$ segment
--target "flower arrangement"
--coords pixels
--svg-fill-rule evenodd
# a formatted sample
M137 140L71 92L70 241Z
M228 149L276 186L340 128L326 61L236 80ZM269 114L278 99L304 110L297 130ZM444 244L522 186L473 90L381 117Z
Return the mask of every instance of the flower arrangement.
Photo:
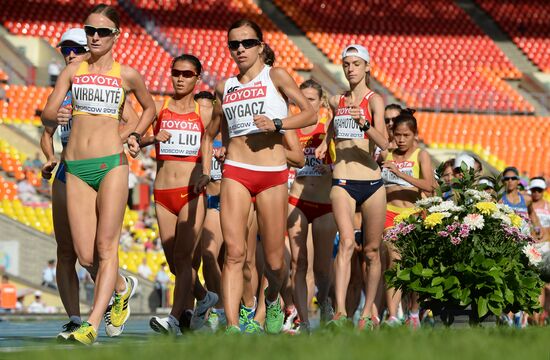
M455 180L452 189L454 199L444 201L440 195L416 201L415 208L395 218L396 225L385 234L385 241L392 243L401 256L395 267L386 271L386 279L390 286L417 293L421 302L436 313L471 307L470 322L478 323L491 313L498 316L503 312L524 310L530 312L538 310L540 290L543 284L537 267L542 261L542 255L536 247L530 246L532 240L525 230L525 221L505 205L497 204L492 195L476 184L473 172L464 169L464 178ZM548 268L550 271L550 251L548 251Z

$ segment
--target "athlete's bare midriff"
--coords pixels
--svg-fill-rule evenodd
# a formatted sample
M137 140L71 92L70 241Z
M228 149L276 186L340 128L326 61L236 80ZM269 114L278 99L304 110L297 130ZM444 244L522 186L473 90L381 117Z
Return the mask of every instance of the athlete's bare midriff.
M415 187L404 187L397 185L393 185L391 186L386 186L385 188L386 190L387 204L401 208L409 208L414 207L415 202L420 199L421 195L419 189Z
M180 161L173 161L168 160L164 161L157 161L157 173L154 184L154 189L170 189L188 186L194 186L198 181L202 173L202 166L200 163Z
M286 157L284 148L282 135L273 133L261 133L257 134L235 137L230 140L228 145L226 159L251 165L264 166L280 166L286 163Z
M371 155L369 148L369 141L362 139L349 139L339 140L335 140L336 156L333 173L333 178L337 179L358 180L377 180L381 178L381 172L378 165Z
M83 115L75 115L72 120L73 122L69 142L65 150L64 156L66 160L77 160L101 157L117 154L123 151L123 144L119 134L119 121L110 117L103 116Z
M332 177L330 173L322 176L308 176L296 178L290 190L289 195L303 200L326 204L330 204L331 202L329 195L332 184Z

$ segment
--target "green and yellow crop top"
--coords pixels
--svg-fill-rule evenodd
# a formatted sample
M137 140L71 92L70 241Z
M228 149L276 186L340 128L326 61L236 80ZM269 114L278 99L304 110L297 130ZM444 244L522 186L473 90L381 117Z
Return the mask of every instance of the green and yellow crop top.
M114 62L110 71L106 74L97 74L89 72L89 65L87 61L82 61L79 66L72 80L72 103L73 109L72 113L73 117L77 115L97 115L110 117L118 120L121 118L123 106L125 98L125 92L122 86L121 69L120 63Z

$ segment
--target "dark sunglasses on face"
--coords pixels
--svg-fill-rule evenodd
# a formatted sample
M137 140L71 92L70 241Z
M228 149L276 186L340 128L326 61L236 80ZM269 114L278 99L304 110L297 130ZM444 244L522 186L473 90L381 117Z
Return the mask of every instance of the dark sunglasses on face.
M89 25L85 25L84 28L86 35L92 37L97 33L99 37L107 37L118 33L120 29L103 27L97 28Z
M262 43L259 39L245 39L243 40L237 40L229 41L228 44L229 49L233 51L237 51L241 44L242 44L245 49L249 49L253 47L258 46Z
M66 46L62 46L61 48L61 52L64 57L69 56L71 53L72 52L76 55L81 55L86 53L88 51L82 46L70 46L72 47Z
M520 179L516 176L512 176L510 177L503 177L503 181L516 181Z
M394 117L390 118L384 118L386 124L390 124L389 123L394 121L396 118L397 117Z
M530 188L531 192L538 192L542 193L543 191L543 189L541 188L531 188L531 190Z
M174 77L178 78L181 76L185 78L191 78L199 75L190 70L180 70L172 69L171 72L171 76Z

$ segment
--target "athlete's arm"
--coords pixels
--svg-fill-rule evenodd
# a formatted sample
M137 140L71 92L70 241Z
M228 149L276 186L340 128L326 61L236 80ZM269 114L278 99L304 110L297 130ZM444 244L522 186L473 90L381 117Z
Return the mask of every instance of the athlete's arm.
M296 129L315 124L317 120L316 114L308 100L303 94L287 71L281 68L272 68L270 71L270 76L275 86L281 94L285 96L301 110L300 112L282 119L282 129ZM258 115L253 118L257 127L265 131L275 131L275 126L272 119L268 119L262 115Z
M142 77L136 70L128 66L122 66L121 75L127 85L129 90L133 92L143 109L142 114L136 127L134 133L143 134L152 123L155 117L155 104L150 94L147 89ZM128 140L128 145L131 153L138 153L140 148L137 140L134 136L130 136Z
M541 225L540 220L533 207L531 198L527 196L525 196L525 200L527 205L529 217L534 227L537 228L542 229Z
M54 150L53 141L53 136L56 130L56 127L45 127L42 133L40 140L40 146L43 153L46 158L46 162L42 167L41 171L43 179L50 179L53 171L58 162L57 157L56 159Z
M321 144L317 147L315 151L315 155L317 159L324 159L327 151L330 145L331 140L334 138L334 122L333 120L336 113L336 109L338 105L339 100L339 96L336 95L329 98L329 103L331 110L331 119L327 122L328 126L326 128L326 135Z
M225 80L217 85L216 90L216 96L215 105L219 107L219 115L215 115L219 117L219 128L221 135L222 141L222 145L219 149L216 154L217 159L222 162L225 160L226 154L226 150L230 141L228 125L224 114L221 106L222 102L225 84Z
M220 94L223 94L224 82L220 82L216 87L216 99L211 106L205 107L203 112L203 108L201 105L201 116L207 120L208 127L207 125L201 144L202 164L202 174L194 189L195 193L202 192L210 180L211 166L211 161L213 150L213 141L220 131L220 123L222 119L223 113L221 106L221 98Z
M71 85L71 80L80 63L76 63L70 64L62 71L57 80L53 91L49 96L45 107L41 115L42 124L46 127L54 127L58 125L68 124L69 117L65 117L58 119L58 112L64 100Z
M283 144L285 147L285 151L288 165L293 167L302 168L305 164L305 158L303 149L301 145L298 137L295 130L289 130L285 132L283 139Z
M141 139L140 146L142 148L154 144L167 141L171 138L171 134L164 130L160 130L156 135L152 135L146 136ZM155 120L151 123L154 129L158 120L158 115L160 112L163 105L163 101L155 101L155 107L156 111L155 114Z
M139 117L131 105L130 101L127 99L125 99L125 103L123 111L122 118L125 123L121 129L119 130L119 134L123 142L126 142L129 135L134 132L137 125L139 121Z
M386 150L388 146L388 137L385 124L384 117L384 104L382 99L379 95L375 94L369 100L369 105L372 110L373 125L365 132L381 150ZM362 116L357 120L360 126L363 126L367 120Z

